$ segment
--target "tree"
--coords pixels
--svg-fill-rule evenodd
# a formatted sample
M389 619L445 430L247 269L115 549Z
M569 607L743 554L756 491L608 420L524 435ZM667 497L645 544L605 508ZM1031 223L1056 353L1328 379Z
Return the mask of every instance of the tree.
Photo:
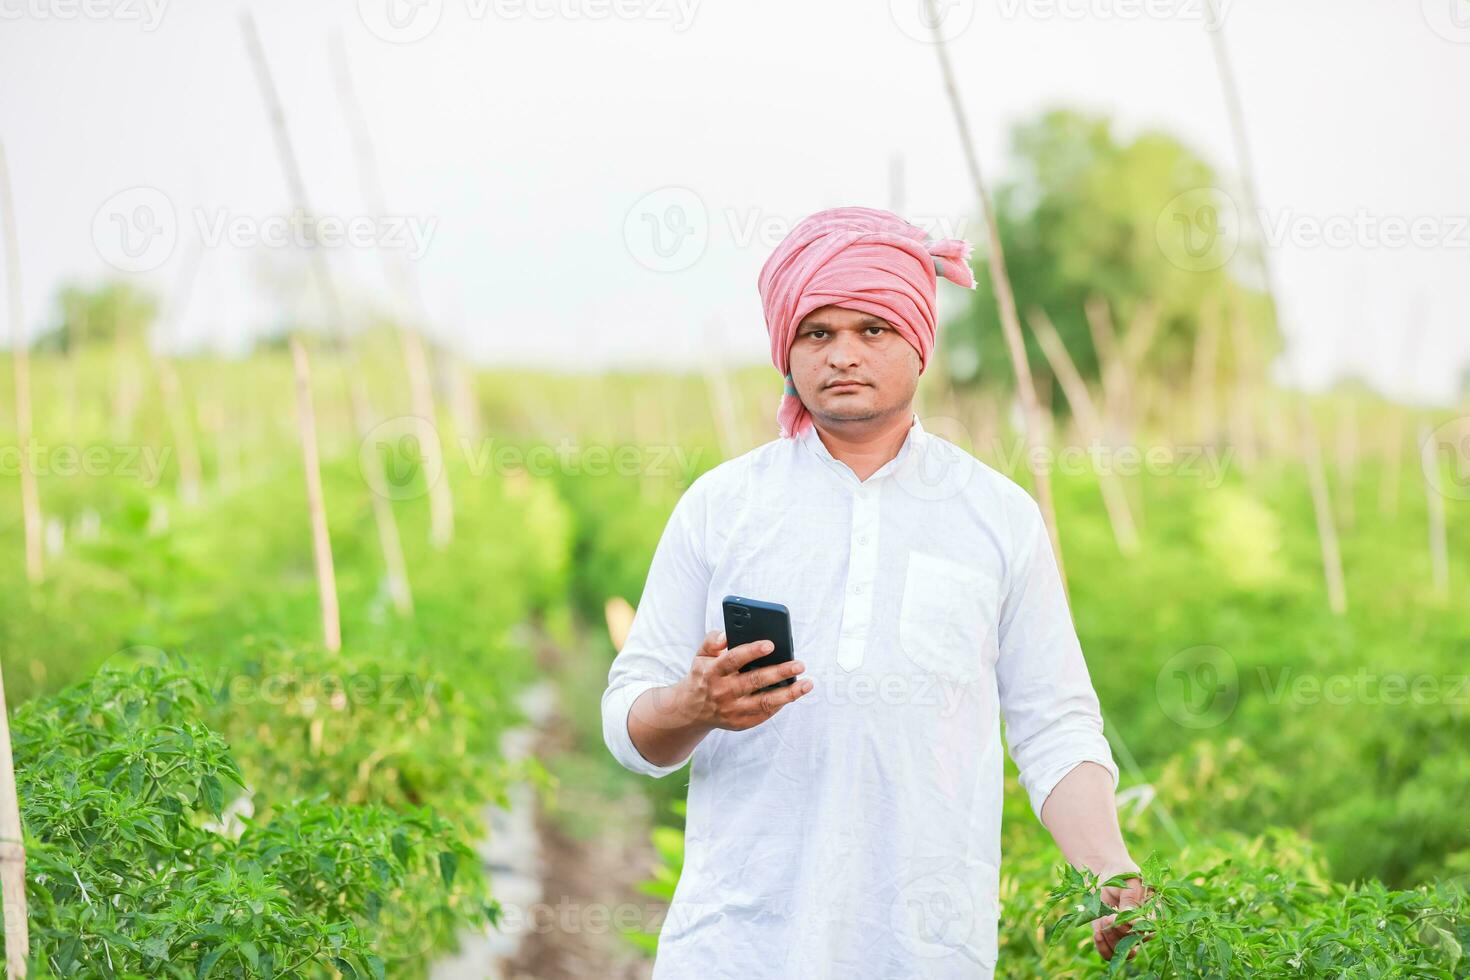
M123 346L142 346L159 312L158 300L153 295L126 282L110 281L91 287L73 283L63 286L57 294L55 323L34 341L36 350L71 352L84 345L107 343Z
M1142 362L1144 370L1186 380L1202 306L1216 301L1227 311L1234 292L1257 333L1254 352L1260 363L1280 349L1279 336L1260 311L1260 296L1246 285L1232 284L1225 261L1234 247L1230 238L1205 255L1175 247L1169 238L1183 221L1184 232L1208 242L1213 234L1239 235L1239 225L1215 227L1207 222L1236 220L1213 167L1171 135L1145 130L1128 142L1119 139L1109 118L1057 108L1014 128L1011 139L1011 177L996 192L996 209L1010 275L1023 314L1036 307L1049 314L1080 372L1087 378L1098 377L1098 357L1084 311L1089 299L1104 298L1121 332L1148 303L1158 309L1158 331ZM946 346L958 381L1011 377L988 277L981 272L969 309L946 330ZM1044 363L1036 339L1028 334L1027 342L1035 362ZM1221 370L1234 371L1229 344L1222 352Z

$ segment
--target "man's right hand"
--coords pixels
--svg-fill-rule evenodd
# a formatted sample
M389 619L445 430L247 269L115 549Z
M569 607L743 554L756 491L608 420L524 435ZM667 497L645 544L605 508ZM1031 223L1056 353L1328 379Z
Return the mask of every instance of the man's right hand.
M762 688L802 673L805 668L799 660L740 673L741 667L773 651L770 641L754 641L727 650L727 638L722 630L708 633L695 655L688 675L675 685L647 690L633 704L627 720L628 732L641 755L655 766L670 766L685 759L710 731L717 729L740 731L755 727L813 689L813 682L808 679L763 692Z
M676 700L682 702L687 717L703 727L735 731L747 730L769 719L783 707L809 692L813 686L812 680L802 680L785 687L761 690L782 680L800 675L805 669L802 661L796 660L740 673L742 667L774 651L774 644L765 640L755 641L727 649L727 637L723 630L708 633L698 650L688 675L677 686Z

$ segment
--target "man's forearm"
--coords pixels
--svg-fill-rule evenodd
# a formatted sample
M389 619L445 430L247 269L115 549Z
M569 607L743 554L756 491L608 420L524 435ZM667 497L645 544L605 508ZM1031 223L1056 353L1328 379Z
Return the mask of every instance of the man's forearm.
M1087 869L1104 876L1139 868L1129 854L1118 823L1116 803L1111 775L1104 767L1092 762L1083 762L1076 766L1053 788L1042 808L1041 818L1066 858L1074 867Z
M680 684L647 690L637 698L630 709L627 721L628 732L635 746L644 759L656 766L668 766L683 761L713 728L695 721Z

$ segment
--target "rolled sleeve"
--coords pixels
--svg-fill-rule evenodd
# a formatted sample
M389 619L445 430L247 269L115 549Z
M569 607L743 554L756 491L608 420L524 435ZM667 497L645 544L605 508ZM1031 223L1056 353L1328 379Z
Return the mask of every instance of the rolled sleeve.
M602 697L602 709L604 740L616 760L625 768L636 773L657 778L667 775L683 767L689 760L685 759L667 766L658 766L645 759L636 747L628 730L627 721L634 702L645 692L658 687L667 686L667 682L633 679L615 687L609 687Z
M1083 762L1092 761L1106 768L1117 788L1119 773L1103 730L1101 711L1075 629L1046 527L1036 504L1027 495L1018 524L1018 560L1011 578L999 628L998 690L1008 747L1038 820L1047 797L1062 778Z
M601 704L604 742L616 760L632 772L659 778L683 767L689 758L668 766L656 766L641 755L628 730L628 716L635 701L646 691L679 683L686 675L705 633L705 606L710 574L703 556L703 488L697 479L677 502L658 543L628 637L613 662Z

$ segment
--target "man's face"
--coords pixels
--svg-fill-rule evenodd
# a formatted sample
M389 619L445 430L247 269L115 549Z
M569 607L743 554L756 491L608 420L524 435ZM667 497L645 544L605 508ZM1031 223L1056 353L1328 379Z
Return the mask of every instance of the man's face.
M909 405L917 388L920 365L919 353L886 321L868 313L827 305L809 313L800 323L789 356L792 378L801 401L815 418L830 426L890 416Z

